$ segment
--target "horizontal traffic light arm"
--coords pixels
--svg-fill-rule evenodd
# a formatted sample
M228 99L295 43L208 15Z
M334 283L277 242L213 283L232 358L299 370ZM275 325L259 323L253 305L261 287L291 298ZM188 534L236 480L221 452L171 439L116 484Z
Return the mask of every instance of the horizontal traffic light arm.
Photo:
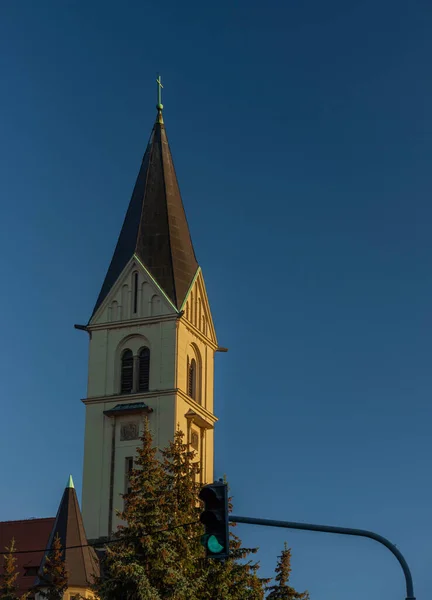
M314 531L364 537L372 539L380 543L389 549L398 560L402 568L405 577L406 587L406 600L415 600L412 577L409 567L404 557L397 547L384 537L374 532L366 530L360 529L321 525L283 521L235 516L229 516L229 521L235 523L240 523L293 529Z

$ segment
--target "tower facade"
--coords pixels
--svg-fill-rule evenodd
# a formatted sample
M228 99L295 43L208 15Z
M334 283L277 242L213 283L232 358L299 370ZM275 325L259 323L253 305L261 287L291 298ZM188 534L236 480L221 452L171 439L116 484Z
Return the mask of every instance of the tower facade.
M86 410L82 509L86 537L92 540L108 537L116 530L119 522L115 512L123 508L122 494L128 490L128 472L132 467L144 420L147 415L156 446L162 449L171 441L178 426L185 433L188 442L195 451L200 467L197 478L203 483L213 480L214 437L213 430L216 419L213 410L214 357L218 346L202 273L195 256L162 117L162 107L159 103L157 118L150 137L114 253L92 315L86 329L90 336L88 384L87 397L83 400Z

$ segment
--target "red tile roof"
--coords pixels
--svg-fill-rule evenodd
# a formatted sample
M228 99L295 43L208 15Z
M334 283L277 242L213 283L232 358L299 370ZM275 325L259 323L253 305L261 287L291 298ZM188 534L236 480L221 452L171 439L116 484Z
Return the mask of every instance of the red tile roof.
M49 537L56 518L41 518L35 519L0 522L0 553L4 552L5 546L9 547L12 538L14 538L17 551L33 551L26 553L16 555L19 574L18 582L20 595L28 591L31 586L35 583L36 576L25 576L25 567L39 567L44 554L43 550L47 547ZM3 570L3 557L1 554L0 561L0 574Z

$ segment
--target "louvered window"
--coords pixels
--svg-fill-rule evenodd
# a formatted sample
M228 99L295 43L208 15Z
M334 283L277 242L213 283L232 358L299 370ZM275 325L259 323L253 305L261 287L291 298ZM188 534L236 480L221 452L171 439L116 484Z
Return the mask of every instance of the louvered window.
M140 350L139 355L139 372L138 391L149 391L149 382L150 360L150 352L149 348L145 347Z
M121 370L121 393L131 393L133 388L133 354L131 350L125 350L122 355Z
M191 398L195 399L196 393L196 363L195 359L192 359L189 364L188 371L188 394Z

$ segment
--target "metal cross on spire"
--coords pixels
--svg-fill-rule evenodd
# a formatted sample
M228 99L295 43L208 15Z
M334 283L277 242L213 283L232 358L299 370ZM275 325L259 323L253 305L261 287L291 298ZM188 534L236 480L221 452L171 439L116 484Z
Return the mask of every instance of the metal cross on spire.
M162 111L163 107L162 101L161 98L161 91L163 87L161 80L161 76L159 74L158 77L156 81L157 83L157 89L158 99L157 108L159 112Z

